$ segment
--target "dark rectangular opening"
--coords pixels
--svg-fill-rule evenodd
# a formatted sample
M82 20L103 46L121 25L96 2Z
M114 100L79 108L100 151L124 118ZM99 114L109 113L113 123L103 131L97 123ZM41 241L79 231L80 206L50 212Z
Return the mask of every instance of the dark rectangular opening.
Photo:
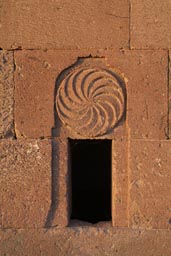
M102 221L111 221L111 140L69 140L70 147L71 165L71 172L72 194L72 205L71 220L75 219L91 223L96 223Z

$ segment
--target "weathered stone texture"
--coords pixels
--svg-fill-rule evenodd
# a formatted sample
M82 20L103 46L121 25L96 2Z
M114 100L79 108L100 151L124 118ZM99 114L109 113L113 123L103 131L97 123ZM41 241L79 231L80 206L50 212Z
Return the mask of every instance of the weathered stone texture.
M170 170L171 162L171 141L131 141L130 148L130 191L129 205L130 225L132 227L147 228L151 229L152 228L171 228L171 174Z
M50 209L51 197L51 141L45 140L40 141L32 140L9 140L11 141L1 140L0 145L0 167L1 165L0 174L0 204L1 226L3 228L10 228L17 227L15 228L34 227L44 227L49 209Z
M169 127L168 128L169 138L171 138L171 48L169 51Z
M106 56L106 64L111 66L119 74L125 79L127 90L127 101L126 122L123 126L119 126L115 131L115 136L121 137L126 136L125 130L130 127L131 138L142 139L163 139L167 138L168 124L168 52L164 50L155 51L151 50L147 51L116 51L104 50L64 51L57 51L52 50L48 51L17 51L15 54L16 67L15 82L16 87L15 94L15 121L17 137L30 137L34 138L43 137L48 137L52 135L51 127L54 127L54 121L55 85L57 76L66 68L74 64L77 60L78 56L85 57L90 55L95 56Z
M128 211L128 151L129 141L125 140L121 140L121 141L117 140L119 141L112 141L112 221L113 227L128 227L128 218L129 220Z
M1 51L0 52L0 138L4 138L12 137L14 134L14 124L13 126L14 119L13 115L14 109L14 84L13 77L14 67L13 56L13 52Z
M1 230L0 235L1 239L0 244L0 255L6 255L21 256L25 255L34 256L45 256L49 255L54 256L58 255L61 256L63 255L68 256L72 255L77 256L81 255L88 256L96 255L97 256L134 256L138 255L145 256L171 256L171 246L170 242L171 238L171 232L167 230L143 230L121 229L115 229L108 227L79 227L60 229L43 229L7 230Z
M151 50L145 51L141 50L135 50L133 51L124 51L118 56L114 54L112 60L112 56L107 56L109 63L117 69L121 71L128 81L127 84L127 119L128 125L130 129L130 135L132 139L166 139L168 136L168 50Z
M131 32L130 36L131 42L131 48L141 49L150 48L171 48L171 28L170 30L171 24L171 1L169 0L160 1L160 0L131 0Z
M63 139L57 138L52 141L52 143L51 172L52 176L51 191L52 198L51 199L51 205L48 212L46 220L45 227L60 226L64 227L68 225L69 224L71 207L71 189L69 169L69 164L68 139Z
M46 1L32 0L28 1L18 0L12 0L10 1L2 1L1 6L0 47L7 49L11 48L38 49L60 49L73 48L77 49L94 48L104 48L108 47L119 48L127 48L129 43L129 0L108 0L107 5L105 0L99 0L93 1L89 0L73 1L68 0L64 1L52 1L54 0Z
M168 48L171 48L171 0L107 0L79 0L47 0L2 0L0 4L0 186L0 256L10 255L15 256L25 255L94 256L132 256L136 255L145 256L171 256L171 141L166 139L171 139L171 61L168 63ZM124 80L126 88L126 98L126 112L123 108L123 114L127 116L122 125L116 127L110 138L105 135L99 139L112 139L112 222L101 222L94 225L76 220L70 221L71 204L72 200L71 189L70 150L68 146L68 137L72 138L73 134L68 132L69 123L65 123L65 128L57 118L55 103L57 78L61 72L76 63L79 58L88 58L91 68L91 58L98 62L99 56L105 67L110 68ZM80 139L86 133L83 128L80 137L74 137ZM102 134L97 131L92 138ZM72 102L69 109L76 106ZM59 137L49 139L54 135Z

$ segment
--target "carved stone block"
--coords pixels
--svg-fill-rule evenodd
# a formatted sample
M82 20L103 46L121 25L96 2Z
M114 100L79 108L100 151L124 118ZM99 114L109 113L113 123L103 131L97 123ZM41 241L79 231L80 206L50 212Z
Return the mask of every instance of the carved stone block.
M62 122L62 125L75 134L84 138L92 138L115 132L114 128L121 124L125 118L126 104L126 90L124 82L119 75L114 72L113 69L107 66L103 58L82 58L72 67L60 75L59 80L61 80L58 88L57 89L56 105L59 118Z

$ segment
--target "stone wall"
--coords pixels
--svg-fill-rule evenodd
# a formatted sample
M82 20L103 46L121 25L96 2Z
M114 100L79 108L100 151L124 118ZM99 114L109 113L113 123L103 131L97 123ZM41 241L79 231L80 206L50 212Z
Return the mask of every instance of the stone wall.
M119 0L67 1L45 0L2 0L0 4L0 196L0 234L1 240L0 255L106 255L166 255L171 256L171 152L171 113L170 109L171 95L171 64L170 60L171 38L171 2L167 0ZM112 223L99 223L95 225L77 222L70 225L70 197L71 189L68 163L70 157L67 144L68 138L81 139L112 139ZM60 114L58 89L64 87L65 79L70 87L69 97L75 97L74 86L78 86L66 79L77 73L86 71L92 73L98 71L98 76L86 83L81 83L75 104L86 104L87 109L97 102L83 99L92 81L101 78L115 85L116 95L114 95L113 89L105 87L101 93L107 93L121 104L117 106L109 100L108 105L114 104L116 114L115 121L108 107L91 120L97 124L93 131L88 126L82 131L77 123L73 124L72 119L78 117L72 110L73 104L66 107L71 115L70 121ZM79 79L85 80L84 75ZM103 129L100 127L104 120ZM104 95L101 101L106 100ZM81 102L77 101L80 96Z

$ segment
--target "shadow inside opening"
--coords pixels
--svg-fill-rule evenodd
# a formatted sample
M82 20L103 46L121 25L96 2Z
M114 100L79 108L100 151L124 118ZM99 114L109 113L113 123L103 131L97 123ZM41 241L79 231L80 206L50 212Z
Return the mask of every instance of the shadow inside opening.
M74 219L87 222L94 224L103 221L111 221L111 140L69 140L71 163L71 173L72 195L72 205L71 220L75 220Z

